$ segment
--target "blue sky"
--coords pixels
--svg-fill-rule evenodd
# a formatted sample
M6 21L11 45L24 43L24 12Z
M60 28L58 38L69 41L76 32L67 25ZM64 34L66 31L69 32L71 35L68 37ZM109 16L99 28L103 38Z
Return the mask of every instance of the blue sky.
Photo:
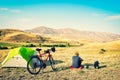
M52 28L72 28L80 30L93 31L99 31L106 32L119 33L120 35L120 4L119 6L120 1L118 0L0 0L0 27L1 29L6 28L12 28L25 30L26 29L31 29L35 27L44 26Z

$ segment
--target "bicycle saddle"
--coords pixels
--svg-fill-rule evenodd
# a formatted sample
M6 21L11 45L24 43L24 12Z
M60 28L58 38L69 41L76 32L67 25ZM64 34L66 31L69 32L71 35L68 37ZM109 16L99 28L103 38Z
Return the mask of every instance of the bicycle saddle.
M41 51L43 49L37 48L36 47L36 51Z

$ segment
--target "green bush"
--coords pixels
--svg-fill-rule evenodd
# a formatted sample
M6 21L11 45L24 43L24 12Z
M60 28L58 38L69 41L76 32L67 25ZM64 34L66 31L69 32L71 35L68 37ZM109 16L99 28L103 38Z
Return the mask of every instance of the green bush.
M26 41L26 43L30 43L30 41Z
M99 53L103 53L102 54L107 51L105 49L101 49Z
M38 46L45 47L54 47L52 46L57 47L67 47L69 45L63 44L52 44L54 45L50 44L41 44Z
M17 48L17 46L12 46L11 49Z
M67 45L62 44L58 44L58 47L67 47Z
M0 46L0 49L8 49L8 47L6 47Z
M102 52L106 52L106 50L105 49L101 49Z
M33 44L30 44L26 45L22 45L22 47L35 47L37 46Z

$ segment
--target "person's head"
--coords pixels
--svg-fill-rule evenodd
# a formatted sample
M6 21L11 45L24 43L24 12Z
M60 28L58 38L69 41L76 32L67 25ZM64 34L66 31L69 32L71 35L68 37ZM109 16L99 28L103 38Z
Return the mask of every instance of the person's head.
M79 53L77 52L74 53L76 54L74 55L79 56Z

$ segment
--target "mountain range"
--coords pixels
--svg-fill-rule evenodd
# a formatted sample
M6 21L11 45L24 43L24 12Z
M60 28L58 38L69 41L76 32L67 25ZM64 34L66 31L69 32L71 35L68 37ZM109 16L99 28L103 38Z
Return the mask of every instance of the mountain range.
M98 32L86 31L82 31L74 29L68 28L55 29L43 26L39 26L41 27L32 28L34 29L24 30L31 33L33 33L43 35L48 36L52 38L53 37L57 37L65 39L76 40L86 40L91 41L106 42L111 41L120 40L120 34L117 34L105 32Z

